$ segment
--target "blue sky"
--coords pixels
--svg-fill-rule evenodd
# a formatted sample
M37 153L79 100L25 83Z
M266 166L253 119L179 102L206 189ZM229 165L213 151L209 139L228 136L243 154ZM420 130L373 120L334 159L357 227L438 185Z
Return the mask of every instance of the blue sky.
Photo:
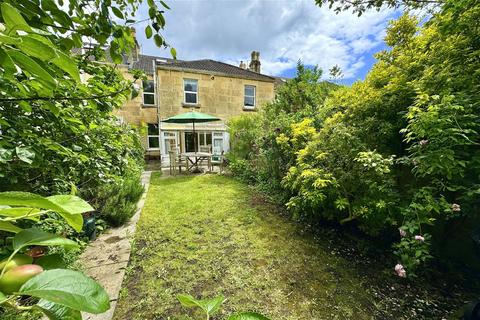
M314 0L177 0L167 2L171 8L165 13L167 25L163 33L169 43L176 48L179 59L193 60L198 59L213 59L237 65L242 61L250 61L250 51L259 51L262 65L262 73L280 76L294 76L296 63L300 59L307 65L317 65L324 70L324 77L328 79L328 69L335 65L339 65L344 73L344 83L349 84L358 79L363 79L375 61L373 54L385 48L383 40L388 21L397 17L399 13L393 10L370 11L359 17L347 11L337 15L326 7L320 8L314 4ZM169 57L169 53L157 48L152 41L145 39L143 29L146 25L138 24L137 29L137 36L141 46L142 53ZM146 7L139 10L139 19L146 17Z

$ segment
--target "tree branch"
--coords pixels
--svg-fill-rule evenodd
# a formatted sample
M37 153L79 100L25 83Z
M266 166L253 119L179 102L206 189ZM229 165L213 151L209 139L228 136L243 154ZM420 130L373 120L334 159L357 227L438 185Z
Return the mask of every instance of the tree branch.
M6 102L27 101L35 101L39 100L44 101L74 101L93 100L103 98L112 97L130 89L130 87L126 87L122 89L108 94L86 97L67 97L63 96L49 97L36 97L14 98L0 98L0 102Z

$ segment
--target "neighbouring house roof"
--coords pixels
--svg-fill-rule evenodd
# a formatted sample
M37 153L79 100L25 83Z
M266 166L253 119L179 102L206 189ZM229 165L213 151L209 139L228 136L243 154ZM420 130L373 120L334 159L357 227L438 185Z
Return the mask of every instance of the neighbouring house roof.
M138 58L132 59L132 55L122 54L122 64L128 66L129 69L136 69L141 70L150 75L153 75L154 71L154 66L165 69L184 71L191 71L210 74L215 74L241 78L271 82L276 82L276 78L255 72L222 62L209 59L187 61L185 60L179 60L163 57L140 54L138 54ZM105 50L105 57L108 63L112 61L108 50ZM81 53L80 49L78 48L71 50L76 53Z
M207 59L202 60L184 61L179 60L169 61L161 63L157 63L157 67L167 69L186 71L192 70L212 74L217 74L236 77L255 80L274 82L275 78L238 67L225 63L218 61Z

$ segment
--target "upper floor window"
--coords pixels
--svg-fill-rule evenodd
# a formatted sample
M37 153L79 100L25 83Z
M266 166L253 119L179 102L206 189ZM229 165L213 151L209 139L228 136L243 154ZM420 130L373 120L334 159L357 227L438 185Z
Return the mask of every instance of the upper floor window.
M192 79L184 79L184 97L185 103L190 104L197 104L198 102L198 80Z
M255 99L256 88L255 86L247 85L245 85L244 94L244 107L250 109L251 109L255 108L256 98Z
M144 80L143 83L143 105L155 105L155 85L153 80Z

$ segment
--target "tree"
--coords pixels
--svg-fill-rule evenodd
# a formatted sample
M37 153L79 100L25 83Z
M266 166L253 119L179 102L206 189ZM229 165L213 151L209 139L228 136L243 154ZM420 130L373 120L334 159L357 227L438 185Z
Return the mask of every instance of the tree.
M424 8L428 6L433 8L442 5L446 0L315 0L318 6L328 5L331 10L333 8L336 13L343 11L351 10L356 13L360 16L366 11L370 9L380 10L382 7L395 8L403 7L402 6L414 9Z

